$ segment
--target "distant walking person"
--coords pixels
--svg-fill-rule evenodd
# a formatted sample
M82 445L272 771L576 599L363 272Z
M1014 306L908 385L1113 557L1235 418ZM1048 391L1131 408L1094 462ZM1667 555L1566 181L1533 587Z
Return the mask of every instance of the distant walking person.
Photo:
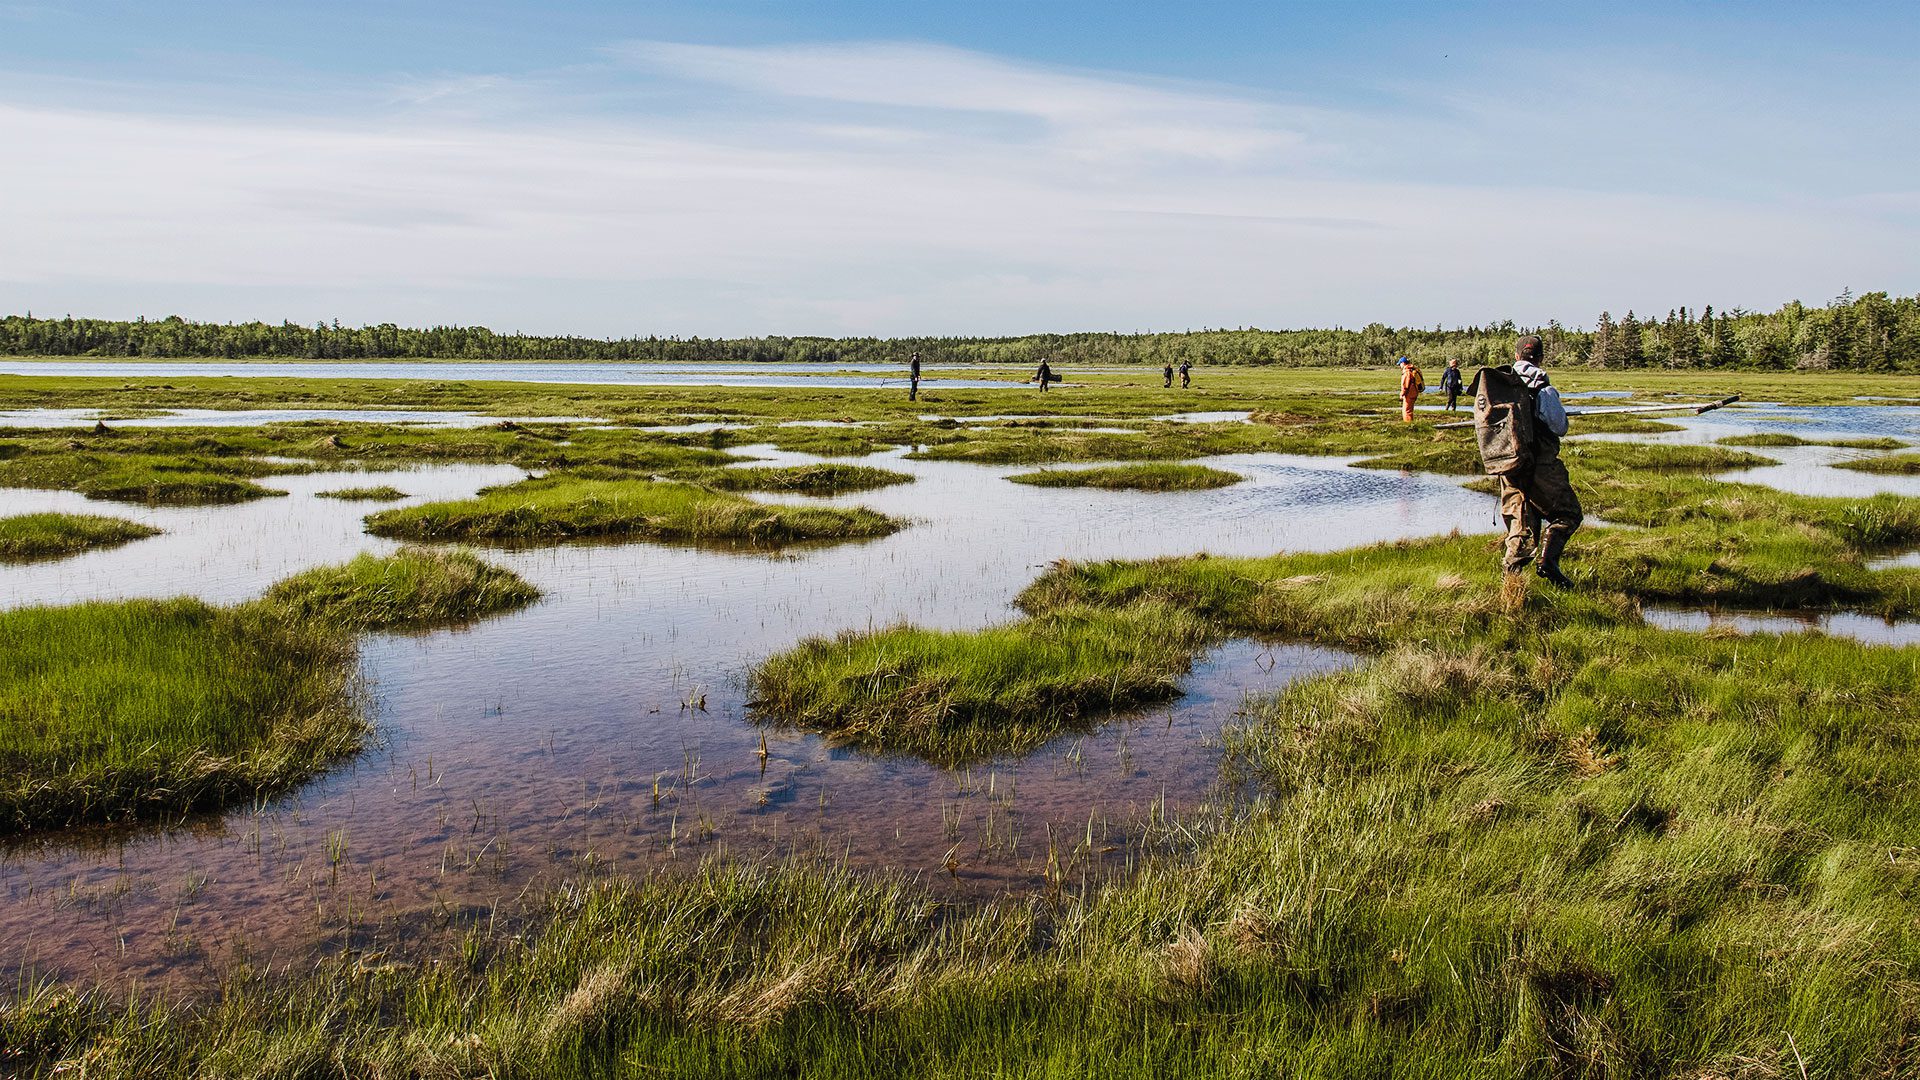
M1171 388L1175 373L1174 367L1170 363L1164 366L1163 373L1163 388Z
M1182 389L1190 388L1192 363L1190 360L1184 360L1179 368L1179 372Z
M1518 340L1512 367L1481 369L1473 383L1476 431L1485 470L1500 480L1501 513L1508 528L1503 567L1509 573L1519 573L1538 556L1537 575L1558 587L1573 585L1558 565L1567 542L1583 521L1582 507L1559 455L1561 437L1568 431L1568 418L1558 392L1539 365L1543 350L1540 337L1531 334Z
M1442 388L1447 394L1446 408L1450 412L1456 411L1458 397L1464 388L1463 380L1460 372L1458 359L1450 359L1442 377Z
M1038 380L1041 392L1047 392L1048 384L1055 378L1046 358L1042 358L1034 378Z
M910 401L917 400L917 394L921 376L921 364L920 355L916 352L911 355L909 368L910 384L910 392L909 397Z
M1400 393L1403 404L1403 422L1413 422L1415 401L1425 388L1424 378L1418 367L1411 362L1410 358L1404 356L1399 359L1398 364L1401 374Z

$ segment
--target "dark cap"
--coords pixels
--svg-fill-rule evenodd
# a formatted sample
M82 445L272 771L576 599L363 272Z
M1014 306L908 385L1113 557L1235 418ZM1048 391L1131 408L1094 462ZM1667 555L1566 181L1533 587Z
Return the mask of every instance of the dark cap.
M1515 349L1516 357L1537 364L1541 361L1543 354L1543 341L1538 335L1526 335L1518 339Z

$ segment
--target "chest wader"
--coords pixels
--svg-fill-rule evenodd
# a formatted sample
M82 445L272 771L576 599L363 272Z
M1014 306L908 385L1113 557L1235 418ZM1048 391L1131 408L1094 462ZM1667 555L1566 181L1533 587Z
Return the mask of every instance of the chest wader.
M1474 394L1475 429L1485 472L1500 481L1501 513L1507 529L1503 567L1508 573L1521 571L1538 556L1538 575L1559 586L1571 584L1558 565L1567 542L1584 518L1566 469L1558 456L1559 438L1537 421L1533 395L1509 367L1480 369L1468 390Z

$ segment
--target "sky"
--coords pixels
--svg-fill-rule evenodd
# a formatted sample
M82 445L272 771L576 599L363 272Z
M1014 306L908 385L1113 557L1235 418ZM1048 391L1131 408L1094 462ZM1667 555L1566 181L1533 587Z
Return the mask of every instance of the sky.
M1920 96L1910 90L1920 7L1911 3L1301 3L1027 0L1021 3L703 2L80 2L0 0L0 314L490 326L498 330L607 336L896 335L1316 326L1592 323L1601 310L1662 314L1677 305L1762 308L1862 291L1920 292Z

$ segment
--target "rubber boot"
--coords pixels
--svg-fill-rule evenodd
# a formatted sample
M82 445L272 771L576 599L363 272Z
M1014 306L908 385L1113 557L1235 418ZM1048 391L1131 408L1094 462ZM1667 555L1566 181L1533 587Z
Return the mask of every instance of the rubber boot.
M1561 570L1559 564L1560 556L1570 537L1571 532L1549 527L1545 534L1541 548L1539 565L1537 569L1538 576L1557 587L1570 588L1575 584Z

